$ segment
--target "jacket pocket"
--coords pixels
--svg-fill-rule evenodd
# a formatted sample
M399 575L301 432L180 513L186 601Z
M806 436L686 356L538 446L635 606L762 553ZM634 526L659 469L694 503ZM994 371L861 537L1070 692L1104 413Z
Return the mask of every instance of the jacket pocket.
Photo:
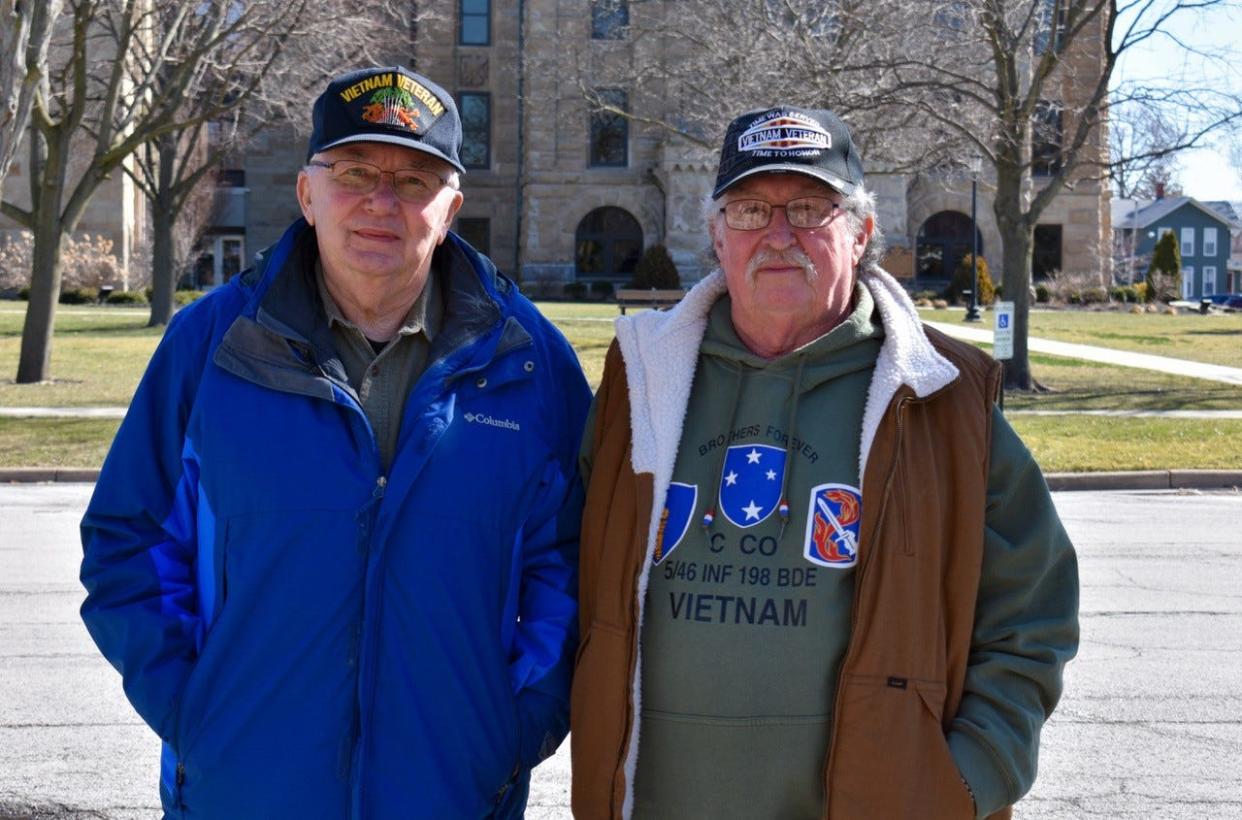
M229 555L228 522L226 518L218 522L211 558L210 585L206 591L200 591L202 598L200 605L210 610L203 614L211 616L204 619L204 633L198 655L178 697L177 714L174 726L173 745L180 765L185 762L190 731L195 728L195 713L201 705L196 693L204 686L203 679L211 663L203 663L220 648L214 646L211 638L213 626L219 622L228 599L229 569ZM184 768L180 774L184 781Z
M834 756L828 778L829 817L833 820L869 820L876 818L935 820L968 820L974 816L973 806L950 753L942 725L945 685L940 681L874 676L848 675L844 681L839 723L834 732Z

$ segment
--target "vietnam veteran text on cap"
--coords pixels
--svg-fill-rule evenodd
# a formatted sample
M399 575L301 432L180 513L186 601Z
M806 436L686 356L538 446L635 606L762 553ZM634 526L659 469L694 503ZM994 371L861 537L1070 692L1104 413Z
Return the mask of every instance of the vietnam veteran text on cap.
M730 124L724 139L713 198L717 198L740 180L758 173L782 172L803 174L819 179L848 197L863 181L864 173L861 158L845 124L832 112L784 105L769 109L749 112L737 118Z
M315 103L312 116L312 131L308 146L307 160L316 153L350 142L380 142L405 146L435 156L448 162L460 172L466 173L458 157L463 135L460 118L452 97L440 87L426 78L400 66L356 70L335 78Z

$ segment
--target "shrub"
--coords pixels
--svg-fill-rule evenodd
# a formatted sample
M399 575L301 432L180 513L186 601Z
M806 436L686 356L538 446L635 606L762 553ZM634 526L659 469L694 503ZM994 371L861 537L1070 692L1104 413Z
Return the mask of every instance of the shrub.
M59 302L63 304L73 305L90 304L98 301L99 294L98 290L94 288L78 287L62 289L59 298Z
M108 304L131 305L144 305L149 304L149 300L143 292L139 291L114 291L108 295L105 301Z
M950 302L965 301L963 294L974 287L975 281L975 275L972 265L973 255L965 254L957 266L945 295ZM995 290L985 258L979 256L977 279L978 284L977 305L990 305L995 297Z
M1081 293L1081 300L1082 304L1089 305L1102 304L1108 302L1109 296L1107 291L1104 287L1085 288Z
M579 281L573 281L565 284L563 288L564 295L568 298L578 300L582 299L586 296L587 290L587 283Z
M592 297L598 299L603 300L612 299L614 292L614 286L612 282L608 281L596 281L591 283L590 290Z
M1132 286L1135 296L1134 302L1145 302L1149 301L1147 297L1148 287L1146 281L1142 282L1138 282Z
M633 280L630 286L636 288L676 289L681 287L677 267L663 244L655 244L645 250L636 266Z
M203 296L204 292L200 290L178 290L174 292L174 302L176 306L181 307L187 305Z
M928 302L937 298L939 294L935 291L931 290L923 290L915 293L913 297L915 301L924 300Z
M1051 291L1047 284L1041 282L1034 285L1035 293L1035 302L1047 304L1051 298Z
M1154 249L1152 259L1146 275L1148 300L1171 301L1179 297L1181 290L1181 261L1180 250L1176 235L1171 231L1161 236Z
M85 235L80 238L66 237L62 252L62 290L91 289L97 290L102 286L121 282L120 264L112 252L113 241L101 236ZM18 288L29 283L32 265L34 240L31 233L23 231L0 242L0 290Z

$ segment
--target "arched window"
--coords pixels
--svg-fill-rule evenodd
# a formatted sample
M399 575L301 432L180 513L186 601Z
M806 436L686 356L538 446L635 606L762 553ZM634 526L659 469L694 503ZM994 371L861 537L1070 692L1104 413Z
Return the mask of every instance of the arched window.
M643 249L643 236L640 224L632 215L623 209L609 206L596 209L588 213L578 225L575 236L575 261L577 278L596 279L619 279L632 276Z
M969 216L953 211L941 211L928 218L920 229L917 241L917 258L916 273L918 280L927 280L931 282L948 282L963 256L971 253L971 221ZM982 237L976 226L979 254L983 257L984 251Z

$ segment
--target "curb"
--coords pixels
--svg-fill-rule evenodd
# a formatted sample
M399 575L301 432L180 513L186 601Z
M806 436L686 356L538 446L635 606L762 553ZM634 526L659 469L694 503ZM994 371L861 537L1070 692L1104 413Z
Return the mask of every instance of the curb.
M1190 470L1186 469L1123 472L1049 473L1044 476L1051 491L1154 490L1187 489L1242 489L1242 470ZM96 468L0 468L0 483L94 483L98 478L100 470Z
M0 483L93 483L97 481L100 470L96 468L24 467L26 468L0 468Z
M1049 489L1053 491L1114 490L1224 489L1237 489L1242 486L1242 470L1191 470L1187 469L1121 472L1067 473L1050 473L1045 476Z

